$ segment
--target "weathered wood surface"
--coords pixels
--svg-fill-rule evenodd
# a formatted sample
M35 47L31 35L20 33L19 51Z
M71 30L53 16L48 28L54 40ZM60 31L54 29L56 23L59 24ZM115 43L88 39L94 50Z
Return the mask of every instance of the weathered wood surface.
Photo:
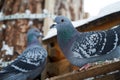
M120 70L120 61L118 62L116 62L104 65L100 66L97 66L93 68L91 68L85 71L77 72L71 72L66 74L53 77L48 79L49 80L81 80L91 77L95 77L100 75L104 75L104 74L118 70ZM118 78L120 79L119 75L120 76L119 72L118 74L115 74L111 76L106 76L100 79L100 78L97 79L96 77L96 80L103 80L101 79L108 80L117 80L115 79ZM119 76L118 77L115 78L115 76Z
M47 73L48 77L51 77L64 74L72 71L73 69L72 70L72 65L67 61L69 60L64 59L63 60L55 62L48 62L47 66L46 64L47 69Z
M45 8L43 11L45 13L55 14L54 13L54 9L56 0L45 0L45 6L44 4ZM53 19L48 17L44 19L44 28L43 26L44 35L47 35L48 30L49 30L52 23L53 23Z
M120 16L120 11L113 13L102 17L97 19L98 20L93 20L88 23L85 24L77 28L79 31L91 31L100 30L104 30L109 29L115 26L120 24L120 18L119 14Z
M95 80L120 80L120 71L112 74L110 74L108 76L108 74L98 78L95 78Z

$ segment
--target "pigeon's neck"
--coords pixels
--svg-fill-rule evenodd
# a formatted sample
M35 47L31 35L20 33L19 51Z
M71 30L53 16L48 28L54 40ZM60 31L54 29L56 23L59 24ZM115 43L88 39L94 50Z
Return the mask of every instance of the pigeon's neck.
M57 32L59 36L58 37L57 36L58 40L60 47L66 47L64 46L68 44L70 39L77 33L77 30L72 27L69 26L69 28L65 27L63 27L65 28L60 30L60 28Z
M39 43L39 41L37 37L33 35L29 35L27 39L27 42L28 46L33 45L38 45Z

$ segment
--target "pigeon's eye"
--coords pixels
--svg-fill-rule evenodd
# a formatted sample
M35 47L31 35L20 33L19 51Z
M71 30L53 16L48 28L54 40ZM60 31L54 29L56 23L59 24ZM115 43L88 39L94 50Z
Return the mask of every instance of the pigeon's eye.
M64 22L64 19L61 19L61 22Z

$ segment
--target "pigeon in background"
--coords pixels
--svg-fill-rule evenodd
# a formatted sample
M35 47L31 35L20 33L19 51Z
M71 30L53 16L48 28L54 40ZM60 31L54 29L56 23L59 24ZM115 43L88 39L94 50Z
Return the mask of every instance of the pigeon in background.
M57 29L57 40L60 47L62 51L65 56L70 62L72 64L79 67L82 67L89 63L92 63L98 61L110 60L114 58L118 58L120 55L120 26L119 26L116 28L111 29L103 31L99 31L83 32L78 32L73 26L70 20L64 16L59 16L55 18L55 20L56 24L54 24L50 27L56 27Z
M6 67L3 68L0 72L0 80L32 80L38 76L42 72L44 68L46 63L47 51L43 48L38 39L38 38L43 36L42 35L40 32L37 28L31 28L27 33L27 47L23 52L23 53L16 58L13 62Z

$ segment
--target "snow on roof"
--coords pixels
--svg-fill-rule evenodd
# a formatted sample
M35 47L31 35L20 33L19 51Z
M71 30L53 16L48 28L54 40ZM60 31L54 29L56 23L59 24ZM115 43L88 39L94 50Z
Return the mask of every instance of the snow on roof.
M72 21L72 23L74 27L78 27L88 23L92 21L103 17L110 14L120 11L120 1L118 2L117 2L107 6L100 10L100 11L98 15L98 16L91 17L87 19L80 20L74 21ZM57 35L57 31L56 28L52 28L48 31L47 35L42 39L45 40L46 40L53 37Z
M98 15L106 15L116 12L120 11L120 1L117 2L107 6L100 10L100 11Z

